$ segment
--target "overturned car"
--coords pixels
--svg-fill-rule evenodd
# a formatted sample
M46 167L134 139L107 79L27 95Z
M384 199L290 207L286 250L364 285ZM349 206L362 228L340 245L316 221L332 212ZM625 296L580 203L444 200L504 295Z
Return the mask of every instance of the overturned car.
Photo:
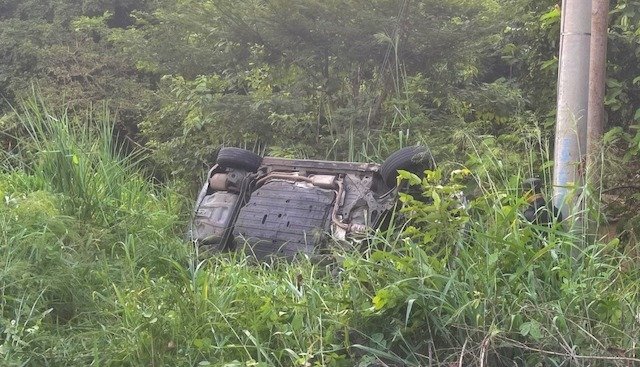
M220 150L215 164L208 173L207 179L199 193L192 222L191 235L198 248L205 251L231 251L242 248L260 260L275 257L293 258L298 255L311 255L321 253L326 247L328 236L345 241L361 239L371 229L381 226L388 214L394 208L398 194L397 171L404 170L418 174L435 167L434 160L425 146L411 146L399 150L390 155L382 164L290 159L271 157L262 157L248 150L228 147Z

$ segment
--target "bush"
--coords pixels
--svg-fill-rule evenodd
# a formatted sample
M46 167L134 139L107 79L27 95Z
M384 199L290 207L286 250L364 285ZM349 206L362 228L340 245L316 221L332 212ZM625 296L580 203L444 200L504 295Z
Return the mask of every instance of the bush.
M442 170L427 172L425 179L403 172L412 195L402 195L400 212L388 230L374 234L362 251L353 252L336 245L334 263L323 265L303 259L294 263L254 264L241 253L221 254L199 261L182 235L186 207L174 187L152 185L129 157L122 156L110 141L112 131L107 123L98 131L75 129L79 122L34 109L20 115L32 139L24 144L22 168L0 174L0 355L5 365L91 365L341 366L482 364L487 365L585 364L597 361L610 365L638 362L638 269L616 240L604 242L579 238L558 224L547 227L526 222L521 213L528 202L519 194L523 173L503 163L488 144L473 169L460 168L445 176ZM467 207L454 194L465 188L463 182L477 187Z

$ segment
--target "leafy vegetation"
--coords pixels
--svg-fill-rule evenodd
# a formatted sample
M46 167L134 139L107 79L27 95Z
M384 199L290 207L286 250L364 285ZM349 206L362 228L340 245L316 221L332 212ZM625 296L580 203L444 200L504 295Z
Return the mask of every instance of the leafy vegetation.
M422 180L409 172L401 175L434 201L426 203L405 195L397 224L409 223L374 234L367 247L354 252L335 245L332 262L322 264L303 259L294 263L255 264L241 253L223 254L200 260L184 237L186 200L169 186L154 186L138 168L138 162L113 144L113 124L108 111L102 112L97 135L81 128L88 121L58 114L34 102L18 113L27 135L21 155L26 161L21 169L9 169L0 175L0 234L0 357L5 365L213 365L217 366L396 365L505 364L515 362L523 365L577 363L599 360L615 365L635 361L640 325L636 259L616 240L591 242L586 246L558 223L550 228L528 224L520 213L527 203L519 192L519 183L529 172L497 166L487 157L481 158L485 168L452 170L450 180L443 180L442 170L431 172ZM476 182L479 193L464 210L453 195L470 179Z
M246 1L241 4L224 0L192 1L5 1L0 4L0 52L2 63L0 94L5 101L0 111L11 114L11 106L31 95L34 82L44 99L81 111L108 101L121 137L151 149L157 176L195 179L194 173L210 165L221 144L242 145L279 154L325 158L352 158L346 152L378 150L378 141L394 141L401 132L415 141L429 140L438 158L462 160L468 152L462 147L460 135L518 136L524 126L539 125L548 133L553 122L560 10L555 1L510 0L506 2L465 0L402 2L384 0L328 2L324 1ZM635 1L620 0L613 3L611 18L607 102L609 125L628 130L638 122L637 20L640 8ZM5 148L15 145L9 138L2 137ZM5 119L2 129L12 129L12 121ZM397 148L390 143L381 154Z
M638 215L637 160L640 149L639 3L631 0L613 1L610 16L607 95L608 131L604 149L603 187L584 190L591 202L585 229L527 224L520 212L528 204L519 189L522 179L536 175L549 182L560 10L555 0L341 1L192 1L0 0L0 227L0 366L154 365L275 366L484 365L630 365L639 362ZM280 156L379 161L399 146L421 142L430 146L442 166L422 179L403 172L404 178L430 202L403 195L394 223L356 251L337 245L328 264L303 259L295 263L256 264L240 253L198 258L185 236L193 195L190 190L223 145L236 145ZM464 209L454 195L461 190L471 199Z

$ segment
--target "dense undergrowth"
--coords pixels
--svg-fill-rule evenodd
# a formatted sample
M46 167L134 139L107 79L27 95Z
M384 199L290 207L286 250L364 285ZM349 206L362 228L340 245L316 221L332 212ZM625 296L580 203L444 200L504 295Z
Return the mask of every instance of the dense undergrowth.
M112 144L112 126L105 117L99 133L84 128L82 123L63 114L54 115L35 104L19 114L28 137L19 156L10 158L0 178L0 366L166 365L171 366L301 366L322 365L365 366L406 365L439 366L466 365L507 366L628 365L639 362L640 306L637 259L631 256L637 244L612 239L587 241L559 223L549 228L527 224L520 213L527 201L519 194L520 182L530 169L510 170L491 154L478 156L471 168L452 171L451 179L443 180L441 171L429 173L424 180L408 177L434 200L428 204L405 197L395 225L388 231L375 233L367 246L352 252L336 245L334 261L319 263L303 259L292 264L254 264L241 254L225 254L200 260L184 237L191 201L172 185L154 185L143 174L134 157L124 157L120 146ZM471 182L476 189L467 211L460 211L451 194L463 186L458 182Z

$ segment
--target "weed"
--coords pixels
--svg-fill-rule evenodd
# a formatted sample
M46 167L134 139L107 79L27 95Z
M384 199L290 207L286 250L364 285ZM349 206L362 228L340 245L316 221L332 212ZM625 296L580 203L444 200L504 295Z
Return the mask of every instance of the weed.
M547 226L529 224L521 214L527 202L520 192L521 180L535 172L548 181L546 159L544 139L534 133L528 146L538 150L525 164L501 152L502 146L491 139L470 145L476 152L465 167L429 172L424 179L402 172L402 177L411 183L413 196L402 195L402 207L387 230L376 232L358 252L338 245L332 251L337 263L326 266L304 258L292 263L254 264L242 253L220 254L201 260L182 234L187 205L174 187L152 185L140 171L135 158L126 157L113 139L107 111L98 131L33 103L19 115L30 135L23 148L22 165L0 174L0 361L7 366L73 365L351 366L398 365L416 366L475 365L619 365L637 363L640 303L637 266L616 241L584 240L558 223ZM462 206L456 192L475 187L468 206ZM363 150L385 151L387 143L372 143Z

